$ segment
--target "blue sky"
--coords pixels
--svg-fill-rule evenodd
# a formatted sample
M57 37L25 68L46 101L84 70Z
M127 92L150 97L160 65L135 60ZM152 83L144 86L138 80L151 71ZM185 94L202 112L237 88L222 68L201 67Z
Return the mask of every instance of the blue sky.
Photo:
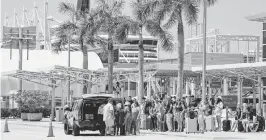
M213 28L219 29L221 34L242 35L261 35L262 24L254 22L247 21L244 17L255 14L266 12L265 6L266 4L266 0L219 0L215 6L208 8L208 12L207 27L209 29L215 29ZM26 9L31 10L33 6L34 1L35 1L37 6L43 11L43 2L44 0L1 0L2 4L1 7L1 22L3 25L4 19L4 12L8 13L9 17L13 15L14 7L18 13L21 13L23 5L24 5ZM49 15L51 15L59 20L63 20L67 18L63 16L57 11L58 2L66 0L47 0L49 3ZM126 6L124 9L124 14L129 15L131 14L129 3L133 0L126 0ZM176 29L171 30L174 36L176 35ZM202 15L200 12L199 22L203 21L202 20ZM67 0L75 3L76 3L76 0ZM185 29L185 33L187 33L187 26ZM40 13L40 16L43 18L42 13Z

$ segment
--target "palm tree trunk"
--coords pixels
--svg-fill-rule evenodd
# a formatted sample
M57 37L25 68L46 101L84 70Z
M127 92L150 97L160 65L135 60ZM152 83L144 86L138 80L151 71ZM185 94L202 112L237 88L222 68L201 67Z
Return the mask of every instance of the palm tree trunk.
M142 26L140 26L139 29L140 30L139 33L139 45L138 43L139 50L138 61L139 73L138 94L138 100L141 101L141 100L144 95L144 85L143 74L144 70L143 70L144 54L143 40L142 31Z
M111 34L108 34L108 90L109 94L113 94L113 58L114 58L113 43L111 38Z
M181 99L183 94L183 78L184 62L184 36L183 23L184 22L180 21L178 23L177 35L179 47L178 45L178 78L177 83L178 81L177 90L177 97Z
M80 39L80 44L82 49L83 59L83 69L88 69L88 57L87 46L83 44L83 39ZM86 82L84 82L83 89L83 94L87 94L87 89L86 84L89 84ZM87 78L89 77L85 77L83 78ZM89 85L88 88L90 88Z

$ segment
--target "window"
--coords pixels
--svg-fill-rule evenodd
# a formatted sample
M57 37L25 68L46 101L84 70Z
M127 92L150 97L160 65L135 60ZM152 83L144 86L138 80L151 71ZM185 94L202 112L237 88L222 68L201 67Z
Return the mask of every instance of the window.
M265 30L266 32L266 23L263 23L263 30Z
M263 60L266 61L266 45L263 45Z
M266 31L263 31L263 44L266 44Z

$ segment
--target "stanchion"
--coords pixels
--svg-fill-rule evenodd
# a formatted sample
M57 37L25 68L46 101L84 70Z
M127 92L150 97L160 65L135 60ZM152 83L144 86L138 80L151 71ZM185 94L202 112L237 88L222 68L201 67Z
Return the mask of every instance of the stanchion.
M4 131L2 132L7 133L5 132L10 132L8 128L8 122L6 118L5 123Z
M54 137L53 130L52 121L50 121L49 127L48 136L46 137Z

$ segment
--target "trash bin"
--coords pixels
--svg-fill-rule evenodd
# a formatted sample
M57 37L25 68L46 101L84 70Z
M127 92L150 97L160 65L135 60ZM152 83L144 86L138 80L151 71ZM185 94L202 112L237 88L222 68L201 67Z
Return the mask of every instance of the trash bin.
M63 107L57 107L55 108L56 116L56 121L59 122L63 121L63 115L64 115L63 111Z

